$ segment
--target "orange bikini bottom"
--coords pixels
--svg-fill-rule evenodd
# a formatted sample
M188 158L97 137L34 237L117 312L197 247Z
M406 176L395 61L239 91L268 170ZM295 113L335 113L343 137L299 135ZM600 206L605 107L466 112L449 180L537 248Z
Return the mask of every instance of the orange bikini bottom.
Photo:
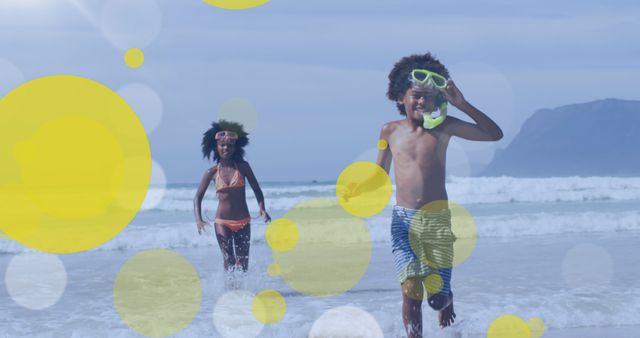
M236 232L242 229L246 225L250 223L251 219L251 217L250 216L245 218L237 220L229 220L216 218L215 223L224 225L225 226L231 230L235 232Z

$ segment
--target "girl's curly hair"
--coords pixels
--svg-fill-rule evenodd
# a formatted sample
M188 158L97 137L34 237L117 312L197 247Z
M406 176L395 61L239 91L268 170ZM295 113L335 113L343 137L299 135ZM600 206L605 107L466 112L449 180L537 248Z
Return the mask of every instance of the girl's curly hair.
M401 100L411 85L409 79L412 69L425 69L439 74L448 79L450 78L449 72L443 64L434 56L430 53L424 54L416 54L404 57L396 63L388 76L389 81L387 95L390 100L394 101L401 115L406 115L403 104L397 104L398 100ZM438 106L445 102L444 94L438 96L436 104Z
M248 145L249 143L248 133L243 130L242 124L225 120L220 120L217 122L214 121L209 129L203 134L202 143L201 142L203 157L209 159L210 159L213 152L213 159L217 164L220 160L220 157L217 151L217 142L215 138L216 133L222 131L232 131L238 133L238 138L235 144L235 150L232 158L237 162L241 162L244 161L244 153L245 155L244 147Z

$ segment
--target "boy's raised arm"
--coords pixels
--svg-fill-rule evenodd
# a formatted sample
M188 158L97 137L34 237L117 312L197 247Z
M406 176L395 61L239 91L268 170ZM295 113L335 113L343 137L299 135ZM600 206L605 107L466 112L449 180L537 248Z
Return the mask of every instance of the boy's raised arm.
M452 80L449 80L447 86L443 91L447 100L458 109L465 113L474 120L475 124L465 122L456 118L452 117L447 118L446 124L444 130L448 134L469 140L482 141L495 141L499 140L503 137L503 133L499 126L490 118L465 100L463 95Z

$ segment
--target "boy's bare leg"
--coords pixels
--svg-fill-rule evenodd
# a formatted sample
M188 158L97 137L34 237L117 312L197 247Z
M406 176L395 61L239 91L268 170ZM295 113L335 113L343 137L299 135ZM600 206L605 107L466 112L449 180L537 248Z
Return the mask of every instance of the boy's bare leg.
M403 305L402 309L403 315L403 321L408 338L422 338L422 313L421 309L424 292L422 280L417 278L409 278L402 284L403 298Z
M456 315L454 311L454 310L453 300L447 307L440 311L439 310L438 318L440 325L441 328L444 328L450 326L454 323Z
M438 319L440 327L443 328L450 326L454 323L456 315L454 311L453 300L453 295L451 292L448 297L440 293L432 296L428 296L428 302L431 307L438 312Z

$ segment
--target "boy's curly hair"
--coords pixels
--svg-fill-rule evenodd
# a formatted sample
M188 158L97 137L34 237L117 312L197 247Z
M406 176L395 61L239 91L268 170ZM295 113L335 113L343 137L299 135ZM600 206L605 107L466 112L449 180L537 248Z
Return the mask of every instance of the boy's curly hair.
M248 133L243 130L242 124L225 120L220 120L217 122L214 121L209 129L203 134L202 143L201 142L203 157L209 159L213 152L213 159L217 164L220 160L220 157L217 151L217 142L215 138L216 133L222 131L232 131L238 133L238 139L236 140L233 158L236 162L240 162L244 161L244 153L245 155L244 147L248 145L249 141L248 137Z
M430 52L422 55L416 54L404 57L395 64L388 76L389 82L387 96L390 100L394 101L401 115L407 115L403 105L396 102L402 99L406 92L411 86L409 79L412 69L424 69L438 73L448 79L450 78L449 72L443 64L434 56ZM435 105L439 106L445 102L444 95L440 94Z

